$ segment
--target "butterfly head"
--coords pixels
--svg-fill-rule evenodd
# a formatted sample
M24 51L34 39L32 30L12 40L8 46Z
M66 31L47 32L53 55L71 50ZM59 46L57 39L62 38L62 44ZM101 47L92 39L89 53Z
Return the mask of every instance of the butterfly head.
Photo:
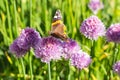
M62 19L62 16L60 10L57 10L54 16L53 21L54 22Z

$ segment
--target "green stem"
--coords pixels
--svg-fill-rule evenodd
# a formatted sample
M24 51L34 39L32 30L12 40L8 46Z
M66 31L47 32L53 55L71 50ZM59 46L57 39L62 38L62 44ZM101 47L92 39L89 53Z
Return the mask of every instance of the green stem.
M111 71L114 63L116 62L118 53L119 52L117 46L118 48L118 44L116 43L115 42L113 49L112 62L110 69L110 71ZM113 76L113 72L110 73L109 78L112 78Z
M116 62L118 53L119 52L117 46L118 48L118 44L116 42L113 49L114 53L112 57L113 57L113 59L111 67L112 69L112 65Z
M32 65L32 55L30 55L29 58L29 62L30 70L31 80L33 80L33 76Z
M71 75L70 64L70 60L69 63L68 67L69 69L68 80L71 80Z
M20 75L22 73L21 66L20 62L19 64L19 60L20 59L16 58L15 57L17 65L19 73ZM18 79L19 80L20 80L19 76Z
M114 48L113 60L112 65L116 62L117 58L118 50L117 46L118 48L118 44L116 43L115 43L114 47L113 50Z
M81 70L79 68L78 80L80 80L80 78Z
M59 75L60 73L58 73L58 66L57 66L57 62L55 64L56 65L56 72L55 73L56 74L56 79L55 80L60 80L60 78ZM56 73L57 72L57 73Z
M32 0L30 0L30 27L32 27Z
M24 5L22 0L21 1L21 7L22 13L21 11L22 20L24 20Z
M23 72L24 76L24 80L26 79L25 76L25 68L23 60L23 58L20 58L20 61L22 65Z
M30 6L30 27L32 27L32 0L30 0L29 4ZM30 61L29 65L30 63L30 70L31 80L33 80L33 76L32 65L32 56L31 54L29 60L30 58L29 62Z
M95 46L94 48L95 42L96 41L92 40L91 47L91 51L90 55L92 58L92 60L95 56L94 51L95 53Z
M49 80L51 80L51 74L50 65L50 61L48 64L48 74Z
M91 45L91 50L90 55L92 58L93 60L95 56L95 41L93 39ZM90 80L90 75L92 70L91 69L92 64L89 68L89 73L88 80ZM92 65L95 66L95 64Z
M18 32L17 29L18 31L17 26L17 17L16 4L16 0L14 0L14 17L15 23L14 21L15 25L15 35L18 36Z
M9 11L10 13L9 9L8 0L5 0L7 12L7 17L8 23L8 27L10 38L9 40L13 41L13 39L11 27L11 19L10 15Z

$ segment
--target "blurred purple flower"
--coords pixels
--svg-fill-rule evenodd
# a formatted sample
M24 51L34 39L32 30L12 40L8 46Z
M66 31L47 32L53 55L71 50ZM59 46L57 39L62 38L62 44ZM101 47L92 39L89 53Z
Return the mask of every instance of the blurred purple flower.
M25 49L29 49L31 47L35 47L35 46L41 38L38 32L35 30L31 28L26 27L28 28L24 29L23 29L18 39L17 43L19 47Z
M90 0L89 4L88 5L88 6L93 13L96 14L97 14L98 11L104 7L102 2L99 1L101 0Z
M17 43L18 41L18 39L17 39L10 45L9 49L11 50L9 51L16 55L16 57L21 57L25 55L28 50L26 49L20 48Z
M70 59L72 55L73 54L77 53L80 49L80 47L77 43L76 41L69 39L69 41L67 42L63 42L63 57L66 59Z
M120 43L120 24L118 23L116 24L114 24L109 27L106 32L106 35L107 41L111 42Z
M52 60L57 60L61 58L63 49L62 46L62 44L60 40L51 36L49 37L42 38L40 42L36 45L35 50L35 55L37 58L41 58L41 61L47 63L48 63Z
M80 28L80 32L83 34L85 34L83 35L90 39L93 40L97 40L99 36L101 36L105 35L105 27L103 23L101 21L97 16L92 16L88 18L84 21L83 22Z
M117 61L113 66L113 71L118 74L120 75L120 61Z
M90 56L86 53L82 51L80 51L77 53L72 55L71 60L71 64L81 70L82 69L86 67L88 67L91 62L91 60Z

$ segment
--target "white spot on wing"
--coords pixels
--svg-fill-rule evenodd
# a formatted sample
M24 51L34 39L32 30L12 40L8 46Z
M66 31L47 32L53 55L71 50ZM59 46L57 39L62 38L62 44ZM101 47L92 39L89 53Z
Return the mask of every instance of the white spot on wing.
M56 14L54 17L55 18L57 18Z

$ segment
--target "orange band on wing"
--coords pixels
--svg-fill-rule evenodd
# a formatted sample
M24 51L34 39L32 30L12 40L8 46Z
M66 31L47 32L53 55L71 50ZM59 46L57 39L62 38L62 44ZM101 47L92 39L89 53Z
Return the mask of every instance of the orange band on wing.
M52 26L53 26L59 23L63 23L62 22L61 20L58 20L54 22L53 21Z
M66 34L66 26L63 27L64 31L64 34Z

